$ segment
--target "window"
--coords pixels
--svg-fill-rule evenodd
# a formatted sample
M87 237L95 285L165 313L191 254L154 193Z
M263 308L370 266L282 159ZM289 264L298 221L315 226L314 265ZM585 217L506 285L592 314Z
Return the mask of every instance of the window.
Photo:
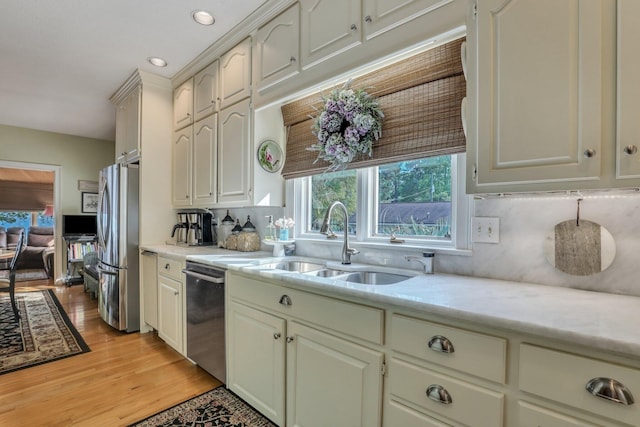
M319 231L327 209L332 202L338 200L345 204L349 214L348 222L349 234L354 236L357 242L388 243L392 235L405 240L408 245L465 247L466 222L458 218L466 218L468 210L467 198L464 193L464 180L456 173L463 170L464 155L446 155L415 160L405 161L373 167L329 173L296 179L295 197L300 198L300 208L296 212L296 223L304 225L297 231L301 238L319 237ZM341 236L344 226L344 218L339 210L332 217L331 229Z

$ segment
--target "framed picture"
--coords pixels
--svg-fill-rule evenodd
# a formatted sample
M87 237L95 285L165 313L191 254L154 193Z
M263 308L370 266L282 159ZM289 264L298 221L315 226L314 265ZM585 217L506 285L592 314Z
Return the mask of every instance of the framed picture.
M82 213L97 213L98 201L98 193L82 192Z

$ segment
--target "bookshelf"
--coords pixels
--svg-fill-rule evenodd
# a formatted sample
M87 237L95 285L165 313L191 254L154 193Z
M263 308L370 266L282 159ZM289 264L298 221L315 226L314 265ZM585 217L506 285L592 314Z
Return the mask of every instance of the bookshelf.
M95 235L65 235L63 238L66 244L67 252L66 250L67 274L65 280L66 284L70 286L71 284L83 283L83 279L81 271L84 255L90 252L97 252L97 240Z

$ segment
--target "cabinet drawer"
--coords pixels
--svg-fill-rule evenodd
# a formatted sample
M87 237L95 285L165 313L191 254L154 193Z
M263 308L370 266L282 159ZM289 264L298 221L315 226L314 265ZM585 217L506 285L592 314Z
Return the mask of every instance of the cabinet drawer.
M628 405L621 404L595 396L586 390L587 383L593 378L607 378L616 380L623 384L637 399L640 394L640 370L635 369L584 357L538 347L526 344L521 344L520 349L519 384L520 389L555 402L566 404L582 410L589 411L616 420L633 425L640 425L640 408L638 404Z
M383 330L384 310L365 306L275 285L256 280L228 274L227 289L231 298L242 300L294 318L301 319L329 329L378 344L383 344Z
M505 383L507 341L504 339L441 325L395 314L391 318L391 345L393 350L430 362L435 363L476 376L500 383ZM453 351L449 353L437 350L438 344L446 341L450 343ZM429 345L432 340L433 344Z
M389 367L389 380L392 399L396 397L409 402L431 412L436 413L455 421L471 426L477 425L480 419L482 425L498 427L502 426L504 395L484 388L421 368L393 357ZM427 389L433 386L438 386L446 391L450 397L451 403L446 404L435 401L427 396Z
M158 259L158 274L160 274L172 278L181 282L183 282L183 275L182 270L184 266L182 261L159 256Z
M518 426L521 427L599 427L595 424L591 424L575 418L562 414L521 401L518 401Z
M433 418L391 400L385 410L386 417L385 418L384 425L392 426L413 427L451 427L451 425L440 422Z

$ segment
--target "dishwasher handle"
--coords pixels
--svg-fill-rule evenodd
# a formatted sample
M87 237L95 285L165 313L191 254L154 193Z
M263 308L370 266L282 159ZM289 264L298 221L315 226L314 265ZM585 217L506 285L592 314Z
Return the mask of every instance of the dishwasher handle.
M203 280L218 284L224 284L225 280L224 276L222 277L210 276L203 274L191 271L192 270L183 269L182 272L188 276L192 276Z

